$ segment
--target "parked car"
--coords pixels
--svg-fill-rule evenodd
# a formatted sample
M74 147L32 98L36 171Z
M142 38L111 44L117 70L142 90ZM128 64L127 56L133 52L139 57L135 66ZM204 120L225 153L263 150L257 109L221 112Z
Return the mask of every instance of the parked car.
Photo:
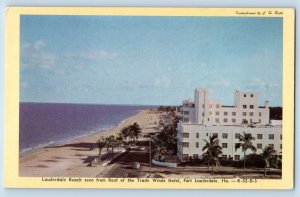
M139 147L138 149L139 151L143 151L147 148L143 147Z
M139 147L135 145L128 147L132 150L138 150Z
M132 164L132 168L137 169L141 168L140 167L140 163L139 162L135 162Z

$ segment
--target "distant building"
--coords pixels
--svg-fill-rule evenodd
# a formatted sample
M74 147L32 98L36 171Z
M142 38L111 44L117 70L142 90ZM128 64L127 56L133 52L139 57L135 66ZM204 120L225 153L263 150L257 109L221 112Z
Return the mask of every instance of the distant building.
M204 139L208 140L209 136L216 135L219 140L219 144L222 148L223 153L223 157L230 158L237 161L243 157L243 153L240 149L236 151L234 150L235 143L239 143L239 135L250 132L255 139L252 144L258 148L257 153L260 153L264 147L268 145L274 147L278 154L281 154L281 134L282 130L281 121L270 122L269 115L269 102L266 100L264 106L259 106L258 93L248 92L235 92L234 106L222 106L219 101L210 100L208 89L196 89L195 91L194 102L192 99L183 101L180 111L180 121L178 125L177 140L178 138L177 147L177 156L182 161L188 160L190 157L195 158L202 158L203 154L202 148L205 144ZM250 150L246 153L249 154Z

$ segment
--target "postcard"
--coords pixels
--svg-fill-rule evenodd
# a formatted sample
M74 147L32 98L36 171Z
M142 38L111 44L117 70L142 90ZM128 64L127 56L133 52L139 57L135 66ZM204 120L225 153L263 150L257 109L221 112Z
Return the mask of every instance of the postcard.
M137 8L101 7L97 8L69 7L9 7L6 12L5 99L5 178L5 186L11 188L127 188L180 189L293 189L294 171L294 10L285 8Z

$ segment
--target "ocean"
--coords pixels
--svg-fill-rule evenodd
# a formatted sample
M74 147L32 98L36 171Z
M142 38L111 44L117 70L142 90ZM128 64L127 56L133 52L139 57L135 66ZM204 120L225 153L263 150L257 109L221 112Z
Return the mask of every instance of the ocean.
M137 114L141 110L155 108L155 106L144 106L122 105L105 105L83 104L67 104L45 103L20 103L20 109L19 142L20 146L19 150L21 154L31 150L47 146L63 144L73 139L97 133L116 126L129 117Z

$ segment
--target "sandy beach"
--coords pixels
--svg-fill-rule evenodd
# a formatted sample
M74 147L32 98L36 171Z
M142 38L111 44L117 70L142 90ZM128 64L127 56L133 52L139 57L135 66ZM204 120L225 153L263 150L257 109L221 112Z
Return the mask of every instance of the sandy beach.
M89 165L92 160L98 156L98 149L90 150L90 147L102 136L116 135L122 128L137 122L142 129L142 133L146 133L153 130L153 129L159 121L159 117L160 113L156 111L144 110L135 115L125 120L116 127L93 135L83 137L69 142L63 145L50 147L44 147L37 151L24 155L20 156L19 161L19 175L26 177L95 177L105 168L100 165L95 167L90 167Z

